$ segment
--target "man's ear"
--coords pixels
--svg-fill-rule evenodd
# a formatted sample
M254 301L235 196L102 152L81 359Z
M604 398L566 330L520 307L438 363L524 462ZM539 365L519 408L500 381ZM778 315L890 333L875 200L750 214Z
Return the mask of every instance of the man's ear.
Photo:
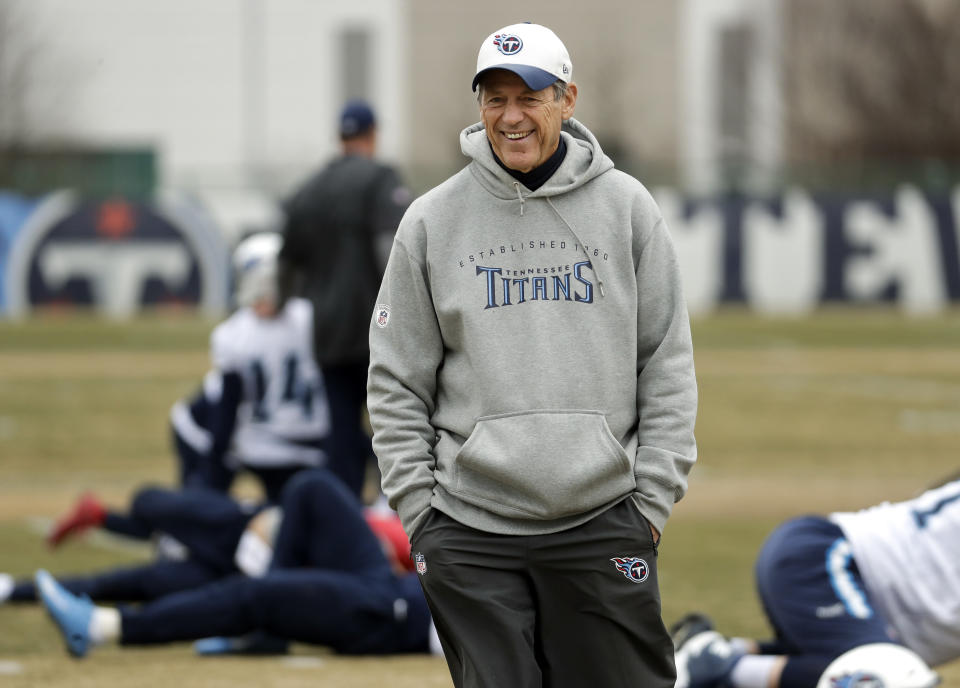
M567 120L571 118L574 112L578 93L577 87L575 83L570 83L568 86L561 104L561 115L563 120Z

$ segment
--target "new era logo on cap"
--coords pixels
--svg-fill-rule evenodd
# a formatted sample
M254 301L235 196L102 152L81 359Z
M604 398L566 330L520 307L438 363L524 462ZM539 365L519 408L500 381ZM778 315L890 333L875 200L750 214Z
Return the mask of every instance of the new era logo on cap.
M522 23L505 27L491 34L480 47L472 89L476 90L481 75L488 70L504 69L517 73L532 90L542 90L558 80L569 82L572 76L572 64L567 49L559 38L549 29L538 24Z

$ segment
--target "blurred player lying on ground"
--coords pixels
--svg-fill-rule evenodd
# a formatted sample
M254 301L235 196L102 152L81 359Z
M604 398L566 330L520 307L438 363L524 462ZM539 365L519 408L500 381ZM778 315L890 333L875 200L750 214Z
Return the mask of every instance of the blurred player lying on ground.
M269 568L258 577L235 573L198 587L167 594L141 606L106 607L94 605L89 599L73 594L45 571L36 572L35 587L48 613L62 633L69 653L81 658L97 645L114 642L130 646L205 639L196 646L201 655L263 650L263 639L280 639L279 652L289 640L321 645L343 654L385 654L430 651L432 622L415 572L398 574L389 562L378 539L365 520L360 504L342 483L325 470L303 471L289 481L283 496L283 515L275 540Z
M128 512L107 509L93 494L85 494L67 515L58 521L48 537L48 542L54 547L92 528L101 528L112 533L143 540L152 539L158 546L156 560L145 564L121 567L90 575L72 576L61 581L69 591L102 601L146 601L180 590L192 588L244 570L254 576L265 557L269 560L269 545L271 532L278 522L279 508L242 504L223 494L199 488L172 489L149 487L138 491L133 498ZM37 597L32 579L17 581L9 596L10 602L35 601ZM263 544L257 549L255 537L258 533Z
M172 489L149 487L136 492L127 513L108 509L93 495L85 494L70 513L58 521L48 538L51 545L57 546L91 528L101 528L113 533L139 539L152 539L157 545L157 560L145 564L121 567L90 575L71 576L59 580L67 590L97 601L134 602L150 601L171 593L197 587L232 574L263 575L271 560L272 544L284 512L280 506L254 505L238 502L225 494L197 488ZM412 570L408 542L395 512L368 508L362 511L367 524L378 537L388 559L397 571ZM15 581L8 575L0 573L0 602L31 602L38 599L33 579ZM296 490L284 495L282 501L303 499L306 492L322 500L328 491L322 482L305 480ZM337 527L330 523L317 523L317 527Z
M330 432L330 413L322 377L313 355L313 318L311 301L296 297L280 303L277 282L277 258L283 241L279 234L266 232L252 235L237 245L233 258L238 310L213 330L209 344L213 368L206 376L201 389L190 399L177 402L170 413L174 441L180 461L181 484L227 491L238 471L245 470L257 476L269 501L277 501L285 481L300 468L327 465L326 445Z
M937 675L928 668L960 658L960 481L956 475L950 481L908 501L881 504L858 512L833 512L826 517L806 516L789 520L774 530L762 547L755 564L756 584L762 605L776 636L771 642L722 637L703 614L690 614L673 626L678 674L677 688L852 688L856 686L882 686L886 688L927 688L938 683Z

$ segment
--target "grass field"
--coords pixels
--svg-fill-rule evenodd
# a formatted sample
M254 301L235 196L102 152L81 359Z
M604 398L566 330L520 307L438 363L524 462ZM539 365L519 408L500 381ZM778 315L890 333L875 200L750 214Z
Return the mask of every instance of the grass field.
M664 537L660 562L664 615L668 623L689 609L705 610L730 634L764 635L767 631L752 589L752 558L765 535L782 519L795 514L864 507L879 500L908 498L942 476L960 469L960 312L933 319L907 319L893 312L842 310L796 320L769 320L733 310L693 322L701 400L698 428L700 460L691 477L689 495L677 506ZM174 472L166 421L170 403L193 389L207 368L207 338L212 322L186 318L154 318L121 325L70 316L19 323L0 322L0 570L25 576L42 566L55 573L84 571L145 558L149 553L103 537L86 537L52 553L42 545L42 529L84 489L96 489L109 504L122 507L131 491L145 481L172 483ZM188 643L148 649L102 648L83 661L68 660L56 631L36 606L0 606L0 688L30 686L118 688L122 686L333 686L450 687L443 660L425 657L346 659L309 646L296 645L291 658L198 659ZM960 661L940 669L947 685L960 685Z

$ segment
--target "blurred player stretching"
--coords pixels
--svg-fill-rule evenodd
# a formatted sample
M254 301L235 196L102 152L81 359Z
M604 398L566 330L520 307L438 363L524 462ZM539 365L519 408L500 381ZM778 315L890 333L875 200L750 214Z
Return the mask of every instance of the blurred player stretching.
M233 255L238 310L215 328L211 336L211 356L213 368L206 376L201 390L191 399L176 403L170 416L181 467L181 480L184 486L207 487L226 492L238 471L245 470L258 476L268 500L275 503L286 480L301 468L325 466L327 462L326 443L331 430L330 414L322 376L313 357L313 318L311 302L301 298L291 298L281 304L277 284L277 258L283 239L276 233L258 233L242 241Z

